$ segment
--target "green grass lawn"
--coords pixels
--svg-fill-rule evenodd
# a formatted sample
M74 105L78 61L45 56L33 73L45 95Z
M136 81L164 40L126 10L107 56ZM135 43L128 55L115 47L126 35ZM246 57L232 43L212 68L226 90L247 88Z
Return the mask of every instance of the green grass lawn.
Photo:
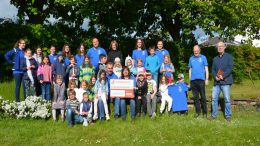
M170 117L166 114L161 117L156 117L156 119L152 120L147 117L138 118L132 122L129 118L125 121L120 120L122 119L114 120L111 115L111 121L107 122L98 122L85 128L81 125L77 125L71 128L67 128L66 123L56 122L55 124L51 119L47 120L33 120L25 119L19 120L11 118L0 117L0 145L54 145L136 145L216 145L260 145L260 112L253 108L242 110L235 108L231 122L226 122L221 111L217 120L211 121L202 118L194 119L193 116L193 109L190 110L188 116L179 116L175 114ZM250 81L246 81L242 84L232 86L232 95L234 98L239 97L259 97L259 91L250 86ZM0 83L0 95L7 99L13 100L14 82L9 83ZM255 85L260 89L260 81L255 81ZM208 93L211 87L207 87L207 91Z

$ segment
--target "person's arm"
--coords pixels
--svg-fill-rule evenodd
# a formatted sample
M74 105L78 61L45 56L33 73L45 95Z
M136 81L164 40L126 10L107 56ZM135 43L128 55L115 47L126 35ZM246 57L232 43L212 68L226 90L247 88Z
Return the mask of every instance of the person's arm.
M153 87L153 91L154 91L152 95L153 98L157 92L157 87L156 83Z
M214 78L214 79L218 81L219 79L217 76L217 72L218 72L216 63L215 59L213 59L212 68L212 74Z
M83 78L83 71L80 67L79 76L79 81L82 82Z
M172 67L171 72L174 73L175 73L175 69L173 63L171 63L171 69Z
M20 66L21 70L25 72L26 70L27 72L28 67L27 69L26 59L25 58L21 60L21 62Z
M156 60L157 63L155 64L157 64L155 70L158 74L158 71L160 68L159 58L156 56L157 59Z
M8 63L9 64L14 64L13 60L11 58L14 54L15 52L13 48L12 50L11 50L6 53L5 54L4 56L6 60Z
M205 66L205 70L206 76L205 85L209 85L208 84L209 75L208 66Z
M192 68L189 68L189 80L191 80L191 76Z
M81 103L80 106L80 115L84 114L83 113L83 103Z
M108 99L108 92L109 94L108 88L109 90L108 85L108 79L105 84L107 85L105 85L106 87L106 95Z
M53 102L56 102L57 98L57 93L56 84L54 84L54 88L53 97Z
M66 75L69 75L69 73L72 67L70 64L66 69Z
M160 73L163 74L164 70L164 65L163 62L160 68Z

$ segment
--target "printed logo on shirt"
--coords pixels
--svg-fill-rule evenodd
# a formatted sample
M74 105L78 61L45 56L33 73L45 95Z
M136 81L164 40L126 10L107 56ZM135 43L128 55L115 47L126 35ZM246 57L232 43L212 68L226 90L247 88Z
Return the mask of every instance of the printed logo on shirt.
M165 55L165 53L166 52L162 51L162 54Z
M145 55L145 51L142 51L142 54Z
M101 53L101 51L99 49L98 52L99 56Z
M202 61L202 59L200 57L198 61L201 63Z
M182 92L182 88L180 86L178 90L180 91L178 92Z

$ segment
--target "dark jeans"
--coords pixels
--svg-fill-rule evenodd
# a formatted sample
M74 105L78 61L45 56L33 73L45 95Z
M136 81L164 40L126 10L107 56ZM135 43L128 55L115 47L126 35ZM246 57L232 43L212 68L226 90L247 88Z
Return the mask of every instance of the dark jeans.
M195 110L197 114L200 114L201 112L201 108L203 113L203 114L207 114L207 108L205 92L205 81L203 80L196 79L198 80L192 80L191 83L191 89L193 94L194 100ZM201 100L200 98L201 96Z
M43 83L41 84L42 98L46 100L51 101L51 83Z
M142 111L145 115L147 112L147 101L146 96L141 96L141 99L138 99L138 97L136 97L136 113L139 114L141 113L141 108L142 110Z
M20 102L20 89L23 79L23 74L13 74L15 81L15 92L16 102Z

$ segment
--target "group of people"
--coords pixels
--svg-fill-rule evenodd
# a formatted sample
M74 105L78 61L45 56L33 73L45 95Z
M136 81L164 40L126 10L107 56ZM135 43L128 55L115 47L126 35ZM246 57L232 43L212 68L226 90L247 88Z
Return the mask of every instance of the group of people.
M80 44L77 55L72 55L69 45L65 44L60 52L56 51L55 46L50 46L48 55L43 55L41 47L37 47L33 55L31 49L25 49L25 40L22 39L18 40L13 49L6 53L5 57L9 64L13 64L13 74L16 86L15 91L16 101L20 102L20 87L23 83L24 91L24 98L33 95L41 96L43 99L52 101L52 112L53 120L57 122L57 111L60 111L62 121L67 121L69 127L76 123L81 123L85 126L97 120L109 120L112 112L111 105L114 104L114 119L121 117L124 121L126 117L128 102L130 106L130 114L132 119L142 116L148 115L153 119L156 115L157 97L161 97L159 102L161 102L159 115L161 115L166 111L170 114L174 112L187 114L187 91L191 89L194 97L195 111L195 117L200 116L202 107L203 117L207 117L207 108L205 92L205 85L207 85L209 76L207 58L200 53L200 47L196 44L193 49L194 54L189 61L189 71L190 87L185 83L183 74L178 74L178 80L174 82L174 76L175 70L168 51L165 49L161 40L157 42L157 49L153 45L146 51L143 39L137 39L135 48L132 53L132 56L128 56L124 59L116 41L111 41L108 54L104 49L99 46L99 40L93 37L92 44L93 46L86 51L84 44ZM218 104L218 98L221 91L223 92L225 101L225 115L228 122L231 118L230 95L230 87L233 83L232 76L232 69L233 63L232 56L225 52L225 44L220 41L217 45L219 55L213 59L212 73L214 80L214 84L212 96L212 112L210 120L217 118ZM110 79L133 80L133 89L135 94L135 98L110 97Z

